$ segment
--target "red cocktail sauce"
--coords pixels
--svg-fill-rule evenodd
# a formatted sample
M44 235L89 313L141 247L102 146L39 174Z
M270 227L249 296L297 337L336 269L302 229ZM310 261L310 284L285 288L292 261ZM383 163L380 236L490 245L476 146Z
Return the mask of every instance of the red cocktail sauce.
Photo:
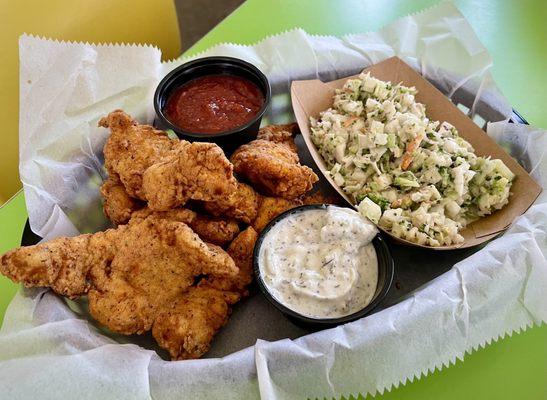
M264 97L257 85L241 77L229 75L211 75L197 78L190 81L173 91L167 101L164 112L171 123L188 132L199 133L216 133L231 130L247 123L259 112L264 102Z

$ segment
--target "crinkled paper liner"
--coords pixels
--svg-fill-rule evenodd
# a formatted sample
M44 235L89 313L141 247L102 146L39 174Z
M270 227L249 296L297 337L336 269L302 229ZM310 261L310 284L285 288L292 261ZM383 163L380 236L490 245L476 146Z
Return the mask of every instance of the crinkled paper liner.
M465 353L486 346L493 340L547 321L547 265L546 256L547 198L543 192L536 202L504 235L407 296L400 303L355 322L290 340L267 341L259 339L255 345L220 358L169 362L136 345L143 338L129 337L124 345L80 316L79 304L68 302L43 289L20 291L8 308L0 334L0 386L9 398L251 398L284 399L382 393L463 358ZM103 223L97 189L103 177L101 149L108 133L96 127L97 118L114 108L123 108L143 122L152 122L151 98L156 84L164 74L187 59L161 64L159 49L146 46L95 45L59 42L25 36L21 37L21 117L20 130L21 172L32 228L46 238L100 228ZM274 97L266 122L284 122L291 118L287 92L292 79L319 78L331 81L396 54L424 75L455 102L464 104L472 117L490 121L504 120L511 110L490 77L491 59L461 14L448 2L426 11L400 19L377 32L343 37L313 36L297 29L265 39L253 46L222 44L198 55L230 55L246 59L261 68L272 81ZM487 131L527 168L543 187L547 184L546 131L497 121ZM241 335L262 323L265 316L251 310L249 322L241 325ZM235 314L229 325L238 322Z

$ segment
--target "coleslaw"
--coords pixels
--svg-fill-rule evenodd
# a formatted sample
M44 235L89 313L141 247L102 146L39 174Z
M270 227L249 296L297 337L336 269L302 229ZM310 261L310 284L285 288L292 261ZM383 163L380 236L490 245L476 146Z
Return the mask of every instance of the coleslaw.
M460 232L466 225L505 206L508 202L514 175L501 160L476 156L470 143L460 137L455 127L447 122L431 121L427 118L425 105L416 101L417 89L379 80L363 72L358 78L347 80L342 89L336 91L332 107L320 113L319 119L311 118L311 138L326 163L329 175L358 206L359 212L395 236L421 245L444 246L464 242Z

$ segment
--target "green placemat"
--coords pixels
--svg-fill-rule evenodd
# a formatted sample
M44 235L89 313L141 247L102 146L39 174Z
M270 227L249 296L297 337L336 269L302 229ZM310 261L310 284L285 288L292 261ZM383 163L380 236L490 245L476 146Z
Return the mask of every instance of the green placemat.
M26 208L23 193L20 191L0 208L0 255L20 245L22 234L27 216ZM0 321L3 320L4 314L7 307L19 287L6 277L0 275Z

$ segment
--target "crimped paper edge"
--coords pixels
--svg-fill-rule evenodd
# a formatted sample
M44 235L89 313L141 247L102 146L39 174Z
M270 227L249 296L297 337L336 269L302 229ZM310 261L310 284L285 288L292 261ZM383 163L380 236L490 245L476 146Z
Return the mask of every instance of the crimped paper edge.
M532 328L539 328L547 326L547 320L541 320L541 323L530 322L508 331L500 333L490 339L486 339L480 343L473 346L467 347L465 351L459 355L454 356L440 361L431 366L425 367L411 376L400 379L399 381L390 385L385 385L381 388L377 388L375 391L341 394L339 398L344 399L358 398L360 395L365 400L369 394L373 397L384 394L405 386L410 383L418 381L436 372L440 372L444 369L455 365L459 362L464 362L466 357L478 351L486 348L490 345L523 333Z
M444 7L450 7L464 18L466 18L457 7L451 1L443 1L443 2L397 17L393 20L385 23L376 29L371 29L363 31L345 34L340 36L314 33L309 33L302 26L297 26L280 31L266 36L258 40L244 44L228 41L217 43L203 50L186 54L182 54L178 57L164 60L160 63L163 65L175 62L197 58L208 52L213 51L217 48L225 46L229 46L238 48L253 47L261 44L269 40L294 32L301 32L310 37L321 38L336 38L344 41L358 35L363 35L382 30L395 21L405 18L418 16L427 12L435 8ZM124 48L131 47L155 49L161 53L162 51L158 46L149 43L127 42L95 42L72 40L66 40L33 33L24 32L19 36L19 40L22 38L32 38L68 46L90 46L112 48Z
M208 52L213 51L217 48L225 46L230 46L238 48L247 47L253 47L261 44L271 39L280 37L280 36L294 32L302 32L311 37L320 38L334 38L342 40L350 39L353 36L366 34L382 30L394 22L404 18L417 16L427 12L435 8L444 7L450 7L464 18L465 18L456 5L449 1L444 1L437 4L433 4L426 8L403 15L397 17L393 20L385 23L376 29L371 29L363 31L341 35L316 34L309 33L302 26L297 26L280 31L266 36L262 38L249 43L244 44L228 41L217 43L203 50L196 52L192 52L188 54L184 54L178 57L163 61L162 64L166 64L180 61L188 59L189 60L199 57Z
M48 37L44 35L35 34L26 32L23 32L18 39L19 41L26 38L50 42L60 45L68 47L73 46L88 46L102 48L148 48L158 50L161 54L161 50L158 46L146 43L140 43L132 42L134 43L124 42L98 42L98 43L86 41L66 40L56 38L52 37Z

